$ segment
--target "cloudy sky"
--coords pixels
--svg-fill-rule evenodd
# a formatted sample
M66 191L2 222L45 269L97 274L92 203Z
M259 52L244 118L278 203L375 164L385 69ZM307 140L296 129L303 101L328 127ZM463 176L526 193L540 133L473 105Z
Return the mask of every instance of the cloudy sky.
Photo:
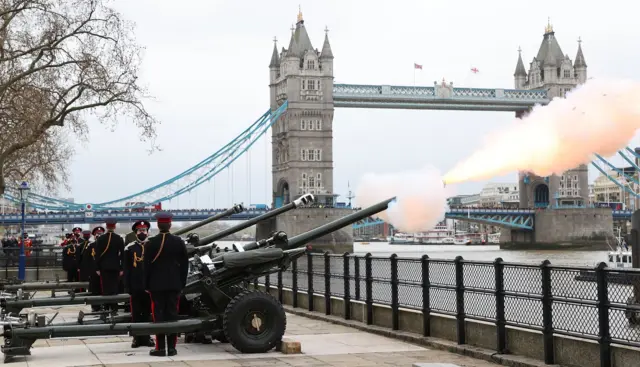
M416 84L429 85L444 78L458 86L494 88L512 88L519 46L527 66L538 50L549 16L564 53L574 60L580 36L590 77L638 78L637 17L629 7L630 2L539 1L532 3L491 0L480 1L398 0L391 2L350 0L342 1L281 0L277 1L153 0L117 0L114 5L127 18L136 22L138 40L146 49L142 76L155 100L148 103L148 107L162 122L158 129L161 152L147 154L147 146L138 142L139 131L123 122L115 131L93 123L89 143L76 145L77 154L69 172L76 202L97 202L118 198L146 188L174 176L222 147L269 108L269 63L275 35L279 41L278 48L288 45L291 27L301 6L307 29L314 47L321 49L326 25L335 57L335 83L410 85L414 83L414 63L423 64L423 70L415 72ZM334 167L335 189L345 201L348 182L353 189L365 173L410 170L432 164L444 172L479 147L485 135L513 123L513 114L485 112L337 109L334 118ZM228 207L232 202L271 203L270 143L264 139L256 144L250 157L238 159L232 172L222 172L217 179L170 203L171 207ZM485 182L460 184L460 193L478 192ZM515 173L491 181L515 181ZM481 70L477 75L469 71L473 66ZM120 176L109 173L114 168Z

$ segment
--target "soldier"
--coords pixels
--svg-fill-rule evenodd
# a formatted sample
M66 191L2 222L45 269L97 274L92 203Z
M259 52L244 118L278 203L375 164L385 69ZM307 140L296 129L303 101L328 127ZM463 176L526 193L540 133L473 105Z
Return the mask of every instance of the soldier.
M73 236L79 241L81 236L82 230L83 232L82 228L78 227L74 227L72 230Z
M78 281L78 274L79 276L78 267L78 261L79 257L77 254L79 246L75 242L67 241L67 245L64 247L62 255L63 255L62 264L63 269L67 274L67 281L70 282Z
M160 233L150 239L145 248L144 260L146 276L146 289L151 295L153 322L176 321L178 317L179 298L180 292L185 288L188 272L188 258L185 244L181 238L169 233L171 225L172 214L167 212L160 212L155 215ZM150 356L165 356L165 334L156 334L156 349L150 351ZM167 334L166 339L166 355L174 357L177 353L176 348L177 334Z
M149 322L151 318L151 301L150 296L145 290L145 280L144 265L145 245L147 241L150 224L147 220L139 220L133 224L132 228L136 234L136 240L127 244L125 248L124 263L124 287L126 292L130 294L130 309L132 317L132 322ZM155 344L148 334L144 336L134 336L131 347L136 348L140 346L145 346L154 347Z
M124 241L122 237L114 232L116 227L116 220L112 218L106 219L107 232L99 237L96 241L96 274L100 276L102 295L118 295L120 279L123 274ZM113 312L117 312L117 303L106 305Z
M66 233L65 236L65 238L60 245L63 247L65 247L69 244L70 240L73 236L71 233Z
M81 248L79 263L79 277L80 281L89 281L89 287L88 291L93 295L101 295L100 282L100 277L96 273L96 267L95 260L96 256L95 247L95 239L93 242L89 241L84 242ZM103 227L99 226L93 229L91 233L96 240L105 231ZM101 307L98 305L91 305L92 311L99 311Z

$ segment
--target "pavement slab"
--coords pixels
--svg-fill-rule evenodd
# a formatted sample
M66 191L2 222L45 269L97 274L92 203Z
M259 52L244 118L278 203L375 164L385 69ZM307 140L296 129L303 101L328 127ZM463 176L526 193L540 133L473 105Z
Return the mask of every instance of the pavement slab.
M301 342L303 354L284 354L274 351L258 354L241 354L229 344L214 343L210 345L178 343L178 355L171 357L153 357L148 354L149 348L130 349L131 338L125 335L104 337L95 336L78 338L39 340L33 345L31 356L15 358L8 366L15 367L65 367L88 366L141 367L203 367L207 366L224 367L343 367L403 366L410 367L495 367L497 364L438 350L430 350L423 347L393 339L360 331L352 328L291 314L287 314L287 329L285 337ZM61 307L33 310L50 316L59 311L54 323L77 321L78 310L88 311L89 306L65 306Z

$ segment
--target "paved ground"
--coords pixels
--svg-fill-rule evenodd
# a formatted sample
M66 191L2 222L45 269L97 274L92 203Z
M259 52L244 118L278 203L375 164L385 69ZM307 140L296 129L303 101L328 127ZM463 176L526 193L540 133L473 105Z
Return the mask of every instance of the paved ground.
M241 354L228 344L215 343L211 345L187 344L178 344L178 355L173 357L152 357L148 355L149 348L130 349L130 337L93 337L78 339L54 339L37 341L32 350L32 356L17 359L8 366L25 367L116 366L122 367L155 366L167 366L196 367L205 366L226 367L249 366L255 367L270 366L312 366L316 367L329 366L405 366L409 367L416 363L433 363L432 367L496 367L496 364L438 350L431 350L396 340L363 332L350 328L289 314L286 337L301 342L303 355L286 355L276 352L261 354ZM81 306L68 306L59 309L60 313L54 323L75 320L77 316L77 311L86 308ZM37 312L50 314L54 309L38 309Z

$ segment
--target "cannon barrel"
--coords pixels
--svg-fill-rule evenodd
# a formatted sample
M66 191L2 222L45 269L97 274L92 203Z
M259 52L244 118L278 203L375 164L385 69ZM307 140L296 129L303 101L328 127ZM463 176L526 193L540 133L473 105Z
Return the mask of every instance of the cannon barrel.
M396 199L391 198L341 218L299 235L292 238L288 239L286 233L281 231L275 233L272 237L249 243L243 246L244 251L256 250L261 248L270 247L278 247L286 249L293 249L309 243L313 240L371 216L387 209L389 204Z
M243 212L245 209L240 203L224 211L206 219L173 232L174 235L180 236L205 225L229 216Z
M41 282L37 283L8 284L4 286L4 291L15 291L19 290L28 291L55 290L68 290L84 288L84 289L88 288L89 284L88 282L52 282L50 283Z
M130 299L128 294L121 294L119 295L97 296L75 297L74 296L68 297L44 298L38 298L26 300L12 300L0 299L0 306L9 312L16 310L20 310L24 308L40 307L45 306L60 306L69 305L88 304L86 305L113 303L124 302Z
M251 226L259 222L276 216L314 201L314 196L311 194L305 194L292 202L281 207L270 211L264 214L249 220L243 222L237 225L200 239L197 247L199 252L208 250L212 243L229 235L235 233ZM208 247L203 247L208 245Z
M314 240L338 230L344 227L386 210L389 204L395 200L395 197L378 203L323 225L310 231L301 234L288 239L287 249L293 249L308 244Z

